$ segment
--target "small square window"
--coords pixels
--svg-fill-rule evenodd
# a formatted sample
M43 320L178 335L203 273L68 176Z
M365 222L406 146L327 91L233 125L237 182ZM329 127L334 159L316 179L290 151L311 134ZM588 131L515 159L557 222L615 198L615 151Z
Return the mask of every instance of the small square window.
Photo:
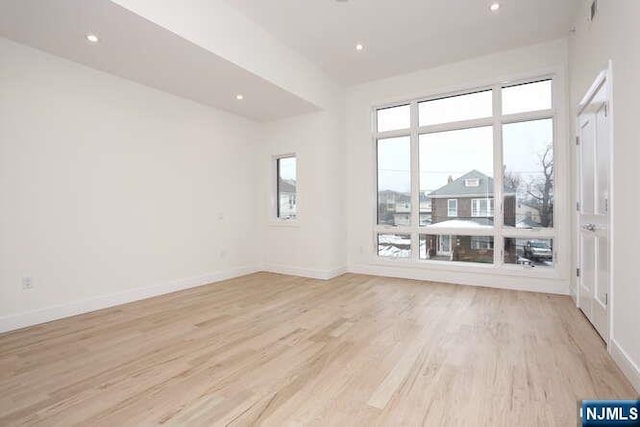
M472 263L492 264L494 261L494 236L488 236L443 235L427 234L421 234L419 244L420 254L420 259L424 260L439 261L450 261Z
M377 128L378 132L383 132L396 130L407 129L410 127L410 105L403 105L403 106L381 109L377 111Z
M491 89L485 91L447 97L426 101L419 103L419 125L423 126L492 117L492 101L493 93Z
M529 267L541 267L546 268L553 267L554 263L554 244L553 239L535 239L513 238L504 238L504 264L511 264L521 265Z
M511 114L550 109L552 108L552 80L545 80L537 82L504 87L502 91L502 102L503 114Z

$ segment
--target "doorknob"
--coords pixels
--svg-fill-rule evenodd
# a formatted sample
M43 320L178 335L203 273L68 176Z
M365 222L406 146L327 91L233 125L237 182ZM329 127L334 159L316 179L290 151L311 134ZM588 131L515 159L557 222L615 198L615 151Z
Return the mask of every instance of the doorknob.
M595 232L597 227L596 226L595 224L584 224L586 225L582 225L582 229L593 232Z

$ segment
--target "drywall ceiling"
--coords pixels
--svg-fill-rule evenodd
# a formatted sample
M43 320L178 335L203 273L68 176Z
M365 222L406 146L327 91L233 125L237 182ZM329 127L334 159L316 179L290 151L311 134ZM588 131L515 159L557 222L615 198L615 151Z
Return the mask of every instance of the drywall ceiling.
M288 0L225 0L292 48L316 63L341 84L355 84L544 41L567 36L581 0L500 0L501 7L497 14L489 10L490 0ZM363 43L364 51L355 51L355 43Z
M0 5L0 35L13 40L100 70L179 96L187 98L259 121L278 119L317 110L314 105L284 89L171 32L108 0L1 0ZM101 38L98 44L89 44L85 37L87 33L95 33ZM235 100L239 92L245 96L242 101Z

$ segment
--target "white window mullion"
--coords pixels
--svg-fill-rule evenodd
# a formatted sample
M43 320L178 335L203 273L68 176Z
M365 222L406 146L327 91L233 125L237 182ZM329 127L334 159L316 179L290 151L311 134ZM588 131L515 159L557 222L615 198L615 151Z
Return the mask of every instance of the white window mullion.
M410 104L411 124L410 142L411 150L411 216L411 251L413 260L419 260L419 236L418 231L420 215L420 186L419 153L419 136L418 132L419 118L419 110L418 103L415 101Z
M494 220L494 263L496 267L501 267L503 263L502 251L504 246L502 233L504 205L503 188L503 164L502 123L502 89L500 85L496 85L493 90L493 113L494 161L494 197L495 201Z

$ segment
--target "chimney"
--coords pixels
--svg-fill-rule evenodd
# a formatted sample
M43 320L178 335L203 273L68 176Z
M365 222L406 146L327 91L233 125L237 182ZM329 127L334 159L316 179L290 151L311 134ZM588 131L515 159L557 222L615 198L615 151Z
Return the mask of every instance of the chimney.
M449 184L451 184L453 181L453 179L451 175L449 175L447 182Z

